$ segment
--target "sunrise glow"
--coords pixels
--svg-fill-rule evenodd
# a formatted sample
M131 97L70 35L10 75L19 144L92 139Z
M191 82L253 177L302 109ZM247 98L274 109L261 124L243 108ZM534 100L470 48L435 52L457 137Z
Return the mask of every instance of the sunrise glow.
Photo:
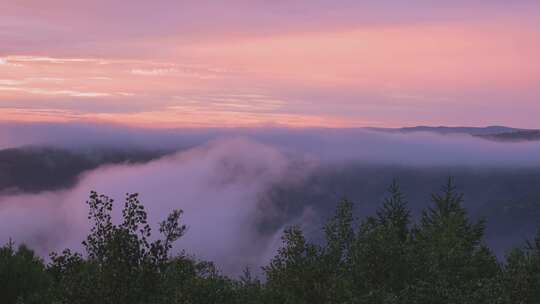
M540 127L538 120L532 112L540 113L540 25L539 21L540 5L534 1L471 5L464 0L437 6L414 0L408 5L390 3L345 1L340 5L327 1L295 1L292 5L263 1L231 1L215 3L210 1L104 2L78 3L67 1L22 1L0 4L0 116L3 121L44 122L106 122L149 127L222 127L255 126L327 127L398 126L418 124L481 125L498 123L524 127Z

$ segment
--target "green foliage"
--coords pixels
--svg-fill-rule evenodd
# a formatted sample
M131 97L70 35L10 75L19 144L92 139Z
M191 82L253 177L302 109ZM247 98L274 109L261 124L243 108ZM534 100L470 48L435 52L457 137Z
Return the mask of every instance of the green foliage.
M374 215L361 220L353 218L354 204L344 198L338 205L336 211L323 228L325 239L315 243L308 240L299 226L291 226L283 231L282 246L263 270L264 277L262 281L252 275L248 268L240 278L235 280L221 274L213 263L199 260L184 253L171 257L172 244L186 233L187 227L181 224L182 210L173 211L159 226L160 240L153 236L144 207L136 194L127 194L122 211L122 221L118 225L112 221L113 199L92 192L88 201L89 211L88 218L92 224L89 234L82 244L86 252L81 254L68 249L59 254L52 252L48 266L23 244L15 250L12 241L0 249L0 291L2 303L80 303L84 304L113 303L296 303L379 303L383 304L482 303L540 303L540 231L534 240L510 252L503 264L499 262L484 243L485 222L471 222L463 205L464 199L450 179L442 191L432 195L432 205L424 211L416 224L413 220L406 200L395 180L389 188L388 196Z
M540 303L540 230L534 241L527 243L524 249L515 249L507 256L507 263L505 267L504 280L505 286L508 291L508 298L510 302L519 304L524 303Z
M63 303L74 303L86 298L87 303L151 303L157 301L160 297L160 282L165 271L169 264L169 252L172 247L172 243L178 239L185 233L186 226L178 224L183 211L173 211L164 222L160 223L160 232L164 238L151 242L151 227L147 222L147 214L144 207L140 202L137 194L127 194L122 212L122 223L116 226L112 221L113 200L105 196L92 192L88 201L89 211L88 219L93 223L90 233L83 243L87 258L83 260L82 255L66 250L60 255L53 253L51 257L52 262L49 268L58 283L57 294L57 299Z
M174 258L169 261L161 279L159 303L199 303L203 304L218 303L235 303L237 295L233 281L226 277L221 275L213 263L202 261L197 261L183 256Z
M48 297L48 290L51 282L49 277L45 274L45 267L42 260L34 254L35 253L24 245L20 245L16 250L14 247L14 243L10 240L8 244L0 248L0 294L1 302L6 304L17 303L40 303Z
M368 303L383 303L397 299L400 293L411 280L413 272L411 261L411 245L410 225L411 219L410 212L407 208L407 203L395 180L389 188L389 196L377 212L375 217L369 217L361 224L354 244L351 263L351 274L352 284L356 291L356 297Z
M413 283L406 290L407 298L413 299L415 303L485 303L475 295L482 290L482 286L487 283L498 274L499 266L495 257L483 243L483 238L485 226L483 221L471 223L463 206L463 195L457 192L450 178L448 183L443 189L441 194L433 194L432 198L434 205L423 212L419 225L413 230L414 258L412 265L416 277Z
M318 246L308 243L300 227L296 226L292 226L284 231L282 239L284 246L279 250L277 255L271 261L269 265L263 268L265 272L267 280L267 286L272 302L291 303L324 303L325 293L328 287L324 285L326 278L320 258L320 250Z

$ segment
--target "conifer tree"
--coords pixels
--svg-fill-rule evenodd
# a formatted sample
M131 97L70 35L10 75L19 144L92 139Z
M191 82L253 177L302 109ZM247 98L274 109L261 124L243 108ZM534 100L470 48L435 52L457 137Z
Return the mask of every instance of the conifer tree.
M466 210L462 205L463 201L463 194L457 193L453 181L450 177L441 193L432 195L433 206L423 212L418 226L414 229L413 272L415 274L414 283L408 287L406 294L412 303L489 303L490 299L478 299L477 294L481 292L484 285L491 285L491 279L497 276L499 269L497 260L484 243L483 239L485 226L484 221L472 222L468 218Z
M385 303L397 300L401 291L408 282L411 272L409 260L410 243L410 212L407 207L407 203L395 180L388 189L389 195L384 201L374 217L368 217L361 225L356 238L353 249L353 256L351 268L351 275L354 287L357 292L357 297L369 303Z

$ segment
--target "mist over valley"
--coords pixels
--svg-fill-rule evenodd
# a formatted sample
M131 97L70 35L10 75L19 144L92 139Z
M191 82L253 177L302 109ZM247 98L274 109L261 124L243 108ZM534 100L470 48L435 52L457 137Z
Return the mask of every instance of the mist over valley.
M87 230L85 201L92 189L121 201L126 192L138 192L146 204L151 218L156 222L173 209L184 209L188 232L173 250L183 250L215 262L226 273L238 276L246 265L257 268L267 263L280 245L279 236L287 225L298 224L305 228L308 237L315 241L322 237L322 226L343 197L356 203L355 216L361 219L374 214L387 194L388 186L395 180L399 183L415 219L431 202L430 194L439 190L449 177L453 177L460 192L465 193L465 206L474 219L487 219L486 239L499 257L503 257L512 247L533 236L538 228L540 207L540 141L506 142L494 141L477 136L500 134L480 129L457 128L453 132L422 128L397 131L363 129L331 130L242 129L219 131L212 130L192 132L173 129L164 133L111 128L111 132L102 132L105 127L89 126L84 127L48 125L51 130L62 130L66 135L59 141L49 143L17 136L25 145L0 151L0 237L4 242L11 238L29 244L45 257L52 251L60 251L65 247L78 248ZM54 136L44 128L42 139ZM496 129L505 134L513 134L513 129ZM91 138L88 134L101 134ZM156 138L166 139L157 143Z

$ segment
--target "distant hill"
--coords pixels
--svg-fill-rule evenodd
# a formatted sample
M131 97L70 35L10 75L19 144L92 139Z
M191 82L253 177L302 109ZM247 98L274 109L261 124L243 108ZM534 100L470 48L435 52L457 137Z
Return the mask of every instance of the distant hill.
M87 151L42 147L24 147L0 150L0 195L5 194L23 192L37 192L71 188L77 181L78 176L83 172L94 169L102 165L125 163L143 163L163 156L168 153L164 151L121 150L115 149L95 149Z
M474 127L458 127L436 126L417 126L415 127L393 128L367 128L370 130L395 133L405 133L428 132L447 135L448 134L465 134L478 137L489 140L500 141L511 141L515 142L520 141L527 141L540 140L540 130L526 129L521 129L502 126Z
M478 136L486 139L498 141L531 141L540 140L540 130L526 130L522 131L519 131L504 133L481 135Z
M427 132L434 132L444 134L460 133L464 133L472 135L487 135L507 133L521 131L523 129L519 129L502 126L475 127L453 127L439 126L435 127L425 126L418 126L416 127L411 127L401 128L401 132L420 132L418 131Z

